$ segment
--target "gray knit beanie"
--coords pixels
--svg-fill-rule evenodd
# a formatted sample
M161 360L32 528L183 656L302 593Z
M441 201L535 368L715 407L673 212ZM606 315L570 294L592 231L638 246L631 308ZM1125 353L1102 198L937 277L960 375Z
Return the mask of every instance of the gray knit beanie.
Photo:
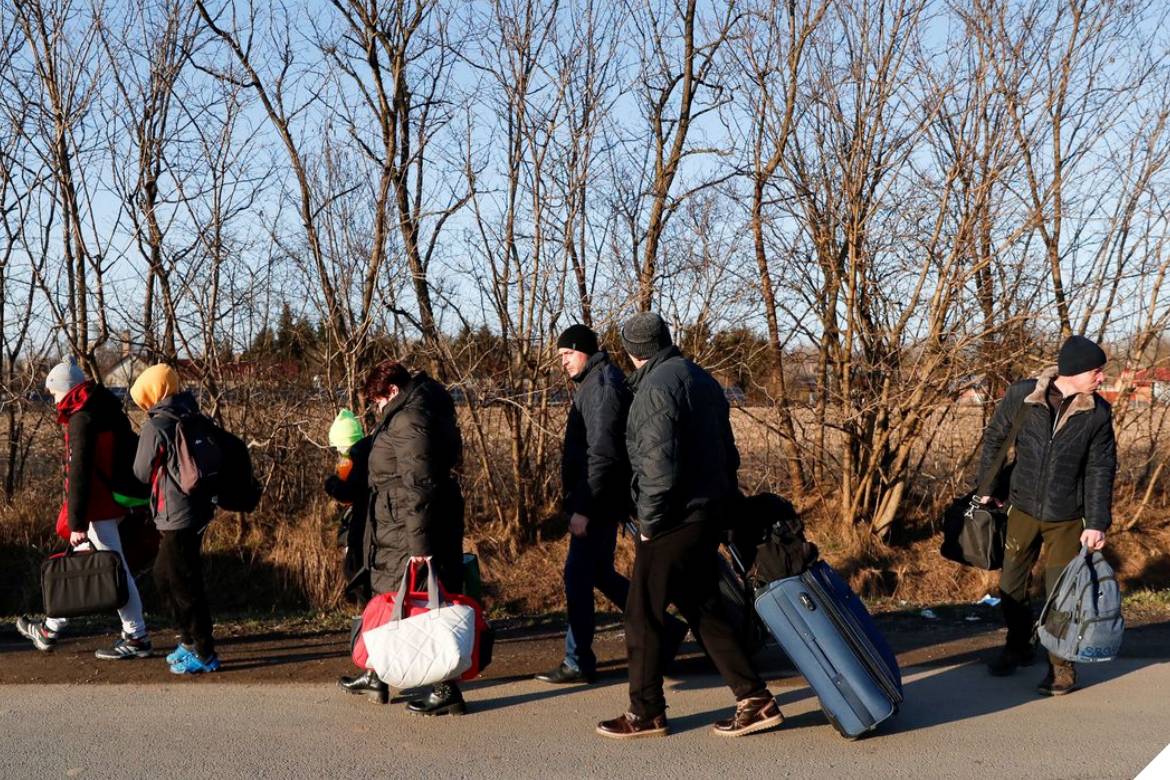
M621 329L622 342L625 349L632 357L644 360L648 359L664 348L671 346L673 342L668 326L656 312L641 312L628 319Z
M78 385L86 381L85 373L70 359L59 363L50 370L45 381L45 388L56 397L62 397Z

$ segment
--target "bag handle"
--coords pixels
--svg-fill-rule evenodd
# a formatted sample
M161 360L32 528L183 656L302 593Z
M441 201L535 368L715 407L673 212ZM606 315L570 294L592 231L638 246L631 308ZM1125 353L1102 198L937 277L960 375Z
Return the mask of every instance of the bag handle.
M405 602L416 586L417 567L420 565L413 560L409 560L406 567L391 614L390 621L399 621L403 619ZM446 601L446 594L437 578L431 557L427 556L428 579L427 584L427 611L433 611L439 608L441 595Z
M1006 459L1008 451L1015 441L1022 426L1027 408L1026 402L1022 401L1014 416L1012 425L1007 436L997 452L991 468L984 479L976 488L975 497L984 497L989 495L993 484L998 478Z
M1093 564L1093 558L1096 553L1089 550L1087 546L1082 546L1080 553L1084 558L1089 574L1090 582L1093 593L1093 597L1092 601L1094 614L1099 614L1099 599L1101 586L1099 577L1096 568Z

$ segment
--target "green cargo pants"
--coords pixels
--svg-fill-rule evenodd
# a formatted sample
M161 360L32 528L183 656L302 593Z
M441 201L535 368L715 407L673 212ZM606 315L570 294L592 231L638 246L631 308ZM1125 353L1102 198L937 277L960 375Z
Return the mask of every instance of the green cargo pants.
M1045 594L1050 594L1062 571L1081 549L1080 537L1083 530L1083 522L1078 520L1055 522L1042 522L1012 506L1008 512L1005 557L1000 579L1001 603L1008 632L1007 647L1023 652L1030 646L1032 635L1033 617L1027 594L1031 572L1043 549L1044 554Z

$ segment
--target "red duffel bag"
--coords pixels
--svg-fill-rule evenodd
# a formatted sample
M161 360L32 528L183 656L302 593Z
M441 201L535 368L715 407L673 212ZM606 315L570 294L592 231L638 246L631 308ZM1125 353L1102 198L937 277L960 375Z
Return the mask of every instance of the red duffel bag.
M440 602L468 606L474 610L476 623L475 639L471 667L459 677L463 680L475 679L490 662L494 640L494 632L484 618L481 606L474 598L460 594L450 594L439 584ZM384 625L392 620L398 592L378 594L370 600L363 612L361 630L353 646L352 659L357 668L370 669L368 655L363 636L366 632ZM428 594L419 583L419 568L423 565L410 561L399 590L406 595L401 618L408 618L428 611Z

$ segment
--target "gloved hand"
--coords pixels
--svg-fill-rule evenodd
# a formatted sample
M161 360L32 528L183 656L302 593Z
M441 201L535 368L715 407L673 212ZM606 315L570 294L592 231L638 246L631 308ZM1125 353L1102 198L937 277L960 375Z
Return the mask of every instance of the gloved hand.
M324 491L331 497L340 500L344 500L345 485L344 481L338 476L334 474L327 477L324 482Z

